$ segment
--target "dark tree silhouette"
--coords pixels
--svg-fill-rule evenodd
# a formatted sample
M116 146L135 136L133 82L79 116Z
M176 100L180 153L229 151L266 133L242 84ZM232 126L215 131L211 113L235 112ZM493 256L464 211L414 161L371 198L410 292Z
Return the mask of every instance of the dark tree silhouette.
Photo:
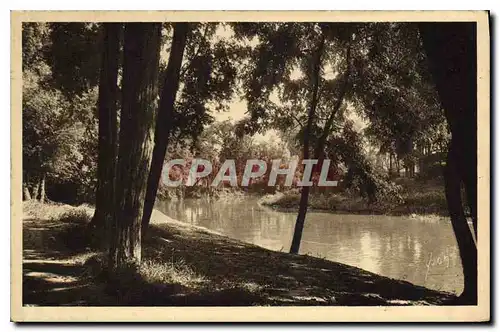
M92 228L96 227L100 230L97 233L103 234L102 238L107 238L106 233L106 229L112 215L113 209L113 204L114 190L114 186L113 182L115 174L116 155L117 143L117 103L119 91L117 83L120 52L120 36L123 26L119 23L103 23L104 38L99 85L98 108L98 119L99 123L98 134L98 165L97 176L96 207L94 216L90 225Z
M309 159L310 137L318 102L318 96L320 72L322 66L321 59L323 54L325 42L325 37L322 35L314 54L313 70L312 77L313 83L310 103L308 113L308 118L303 139L303 159ZM300 247L303 229L307 212L310 187L307 186L302 187L298 213L294 230L290 251L290 253L298 254Z
M155 132L155 142L150 170L149 174L142 221L142 233L144 235L150 220L155 201L167 149L168 141L171 132L173 119L172 119L177 91L179 87L180 71L189 27L189 23L176 23L174 26L174 31L168 63L164 79L164 83L161 94Z
M419 27L429 64L452 135L447 157L447 161L445 169L445 190L450 216L460 253L463 268L464 280L464 290L460 298L466 303L473 304L477 303L477 249L468 225L461 198L461 185L465 187L467 202L470 207L475 235L477 240L477 109L477 86L476 23L421 23Z

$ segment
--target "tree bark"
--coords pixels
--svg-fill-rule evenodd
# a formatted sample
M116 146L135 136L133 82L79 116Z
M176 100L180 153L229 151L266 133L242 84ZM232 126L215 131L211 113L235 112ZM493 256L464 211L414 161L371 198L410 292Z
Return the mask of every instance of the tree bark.
M171 120L174 108L177 91L179 87L180 71L189 27L189 23L175 23L174 30L169 59L164 79L164 83L161 95L155 131L155 142L148 180L142 220L142 235L144 236L148 226L154 205L158 189L168 144L171 129Z
M98 149L97 164L97 181L96 200L94 216L89 226L90 235L90 239L98 245L104 248L109 248L109 239L110 225L113 214L115 170L116 166L116 156L118 144L117 136L118 132L118 71L120 59L120 39L124 26L120 23L103 23L104 34L99 83L98 111L99 127Z
M389 169L388 174L389 172L389 177L392 178L393 170L393 161L392 154L393 153L389 152Z
M31 200L32 198L26 183L23 183L23 194L24 200Z
M46 198L45 184L46 180L46 175L47 174L43 173L40 180L39 191L39 201L42 203L44 203Z
M461 192L460 161L460 157L461 151L457 151L458 147L457 144L453 144L448 152L447 163L444 176L445 184L445 193L452 226L457 238L457 242L464 272L464 295L475 303L477 300L477 249L470 231L463 208Z
M314 64L312 76L312 93L310 105L308 113L308 119L303 140L303 159L309 159L309 155L310 135L318 102L319 80L321 66L321 62L325 41L324 36L322 36L314 56ZM300 247L301 239L307 211L310 188L309 186L302 186L298 215L296 221L293 238L291 244L290 253L298 254Z
M27 171L23 171L23 181L22 185L23 191L23 199L26 200L31 200L32 198L31 191L30 193L29 186L30 178Z
M37 176L35 179L35 185L33 186L32 193L33 193L32 198L38 201L39 197L40 180Z
M98 181L97 186L95 212L92 220L90 224L92 228L97 228L100 232L94 232L93 236L99 234L100 239L99 242L107 242L102 240L108 238L109 224L112 217L113 210L114 184L116 159L117 141L117 103L119 90L117 86L120 51L120 35L122 32L122 23L103 23L104 33L102 59L100 74L98 105L98 118L99 122L98 135L98 168L97 173Z
M157 105L159 60L161 40L161 23L127 23L125 27L122 96L122 110L120 124L120 137L116 172L114 212L111 227L111 244L109 252L109 265L111 272L130 266L138 267L141 260L141 224L148 172L151 160L154 137L154 124Z

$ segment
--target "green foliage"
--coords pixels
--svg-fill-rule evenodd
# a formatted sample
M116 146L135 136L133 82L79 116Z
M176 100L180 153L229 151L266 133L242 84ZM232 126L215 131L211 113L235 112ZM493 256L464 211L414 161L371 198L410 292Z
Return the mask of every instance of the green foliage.
M29 22L23 22L22 27L22 64L23 72L28 68L35 71L44 69L46 71L47 69L43 68L44 51L46 51L49 43L49 31L50 33L49 25L45 23ZM36 72L37 75L42 73Z
M47 62L52 67L52 75L53 85L64 93L69 96L77 95L94 87L98 84L101 59L102 37L101 39L100 25L96 23L77 22L65 23L50 23L50 31L51 47L47 48L45 57Z
M332 159L342 163L347 167L347 172L343 181L343 187L348 190L355 190L359 192L361 196L367 198L369 202L381 201L392 202L401 202L402 199L400 194L401 188L390 181L386 173L372 163L365 152L364 146L366 143L362 136L352 128L352 122L346 122L344 129L340 134L331 138L327 145L328 156Z
M357 96L353 101L357 109L362 110L361 114L369 121L364 133L370 138L371 142L379 146L382 153L391 153L396 154L408 164L414 163L420 156L414 149L425 144L438 144L446 147L447 137L444 115L441 109L437 94L428 73L426 61L416 25L408 23L400 23L384 24L380 23L374 25L373 34L366 42L367 52L363 53L356 63L355 72L354 89L358 91Z
M305 134L309 136L310 145L316 147L316 153L321 153L322 141L329 142L329 157L347 170L347 183L372 201L391 198L400 201L399 191L365 153L363 146L367 144L378 146L380 152L395 154L402 160L405 166L412 167L423 155L424 146L446 147L447 137L445 122L434 87L431 82L416 25L408 23L284 23L234 23L235 35L240 39L250 41L252 46L248 54L249 64L243 75L243 86L248 105L249 116L240 124L242 132L256 132L274 128L280 130L292 150L299 152ZM309 106L311 102L313 72L312 67L315 47L322 39L324 43L319 81L318 105L311 129L306 127ZM354 113L368 124L360 134L351 128L350 118ZM365 135L369 140L361 143L356 136Z
M241 47L232 39L217 37L216 32L224 31L224 25L220 23L192 23L185 50L183 65L181 69L179 92L174 110L173 125L174 130L172 134L177 140L189 137L194 139L203 132L204 127L214 121L209 110L224 111L228 109L228 102L237 91L237 70L242 51Z
M97 97L97 89L93 88L82 91L78 94L67 96L53 82L52 70L45 55L54 45L49 38L52 28L45 24L28 24L23 27L23 61L23 94L23 164L24 182L29 186L33 186L42 176L46 176L49 199L60 200L74 202L92 201L95 182L97 131L95 117Z
M416 217L414 214L429 216L435 214L445 217L448 213L446 200L442 183L432 183L426 184L414 179L409 179L402 183L398 181L398 191L401 196L400 200L389 199L385 200L381 199L376 202L370 202L367 198L363 198L353 191L349 190L342 190L338 192L328 191L314 191L310 194L308 207L311 209L316 210L324 210L334 212L339 212L367 214L408 215ZM265 196L259 200L261 204L282 210L290 211L298 208L300 200L300 193L295 188L287 191Z

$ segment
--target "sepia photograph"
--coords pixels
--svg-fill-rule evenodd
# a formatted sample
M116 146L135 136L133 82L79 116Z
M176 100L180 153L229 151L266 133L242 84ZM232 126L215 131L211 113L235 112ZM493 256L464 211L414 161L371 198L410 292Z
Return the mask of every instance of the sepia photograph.
M11 227L12 321L489 321L490 315L490 58L489 13L485 11L439 12L80 12L12 12L11 17L12 152Z

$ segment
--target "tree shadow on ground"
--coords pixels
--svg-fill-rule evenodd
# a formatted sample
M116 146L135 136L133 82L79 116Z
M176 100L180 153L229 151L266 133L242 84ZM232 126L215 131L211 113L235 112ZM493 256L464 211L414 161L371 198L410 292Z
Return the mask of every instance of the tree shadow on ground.
M23 223L23 305L59 306L90 305L110 305L115 301L103 295L102 286L89 280L87 268L81 264L81 260L92 251L86 247L85 230L87 225L80 223L63 223L59 221L34 219L25 219Z
M182 260L197 273L204 276L210 285L217 285L229 294L237 298L238 290L254 302L264 305L415 305L429 304L437 305L446 304L455 299L453 294L435 291L403 281L383 277L355 267L305 255L291 255L287 253L272 251L253 245L247 244L200 230L163 224L151 226L145 241L144 252L145 257L158 260Z
M269 250L253 245L244 243L200 229L174 223L151 225L143 244L143 259L164 266L175 266L180 262L200 278L199 282L189 281L189 275L167 281L147 279L141 271L131 272L111 281L101 266L97 269L90 263L97 254L86 246L85 225L80 223L63 223L55 221L25 220L23 234L23 305L146 306L193 306L310 305L362 306L399 305L439 305L452 304L456 297L452 294L435 291L406 282L383 277L351 266L305 255L293 255Z

